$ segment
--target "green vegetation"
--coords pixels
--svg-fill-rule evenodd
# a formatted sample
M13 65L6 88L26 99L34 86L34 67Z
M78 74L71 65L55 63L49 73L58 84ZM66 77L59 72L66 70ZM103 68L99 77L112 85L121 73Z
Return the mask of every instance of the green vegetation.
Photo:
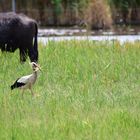
M4 54L0 53L0 113L1 111L0 120L0 139L7 140L47 140L112 140L116 139L123 140L138 140L140 137L140 63L140 42L130 43L128 42L123 45L116 41L111 42L78 41L75 40L71 41L64 41L58 42L50 41L45 47L41 42L39 48L40 56L40 60L39 62L42 67L43 72L40 72L37 82L34 88L39 97L32 97L28 89L25 93L23 99L19 90L10 91L10 86L16 78L31 72L28 62L22 65L19 62L18 51L13 54L8 53Z
M81 23L85 23L85 25L87 25L94 29L100 29L111 28L111 25L118 24L125 24L134 25L140 24L140 19L139 15L140 11L140 0L29 0L19 0L17 1L16 2L16 11L18 12L22 12L31 17L37 20L41 25L46 26L50 26L48 25L54 26L58 25L60 26L64 26L81 25ZM0 11L4 12L12 10L11 9L11 1L7 0L0 0Z

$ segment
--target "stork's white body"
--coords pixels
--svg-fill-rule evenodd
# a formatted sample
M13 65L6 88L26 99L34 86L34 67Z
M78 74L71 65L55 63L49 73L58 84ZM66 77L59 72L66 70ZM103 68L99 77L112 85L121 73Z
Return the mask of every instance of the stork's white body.
M35 81L36 83L37 76L37 72L32 72L34 73L26 76L24 76L17 80L17 82L26 84L22 86L19 88L24 89L30 89L33 84L34 86Z
M38 73L37 73L40 68L36 63L32 62L31 65L32 63L33 73L32 74L25 76L22 77L17 79L13 85L11 86L11 90L15 89L13 88L18 88L23 89L22 93L22 95L25 89L30 89L33 96L34 94L32 90L32 86L35 84L37 77Z

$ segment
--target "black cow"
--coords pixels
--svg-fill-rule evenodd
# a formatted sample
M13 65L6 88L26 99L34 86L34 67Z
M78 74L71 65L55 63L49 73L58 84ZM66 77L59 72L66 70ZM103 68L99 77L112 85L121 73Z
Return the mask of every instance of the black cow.
M17 14L13 12L9 12L7 13L0 13L0 48L2 52L4 51L13 52L18 48L19 48L20 56L20 61L22 62L26 61L27 55L29 56L30 60L30 61L34 61L37 62L38 60L38 48L37 37L38 29L36 21L28 17L23 14Z

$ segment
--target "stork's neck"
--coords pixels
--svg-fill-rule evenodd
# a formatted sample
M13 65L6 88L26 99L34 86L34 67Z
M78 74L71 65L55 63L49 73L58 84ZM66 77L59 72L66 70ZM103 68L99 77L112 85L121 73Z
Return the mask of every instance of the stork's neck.
M38 71L33 71L33 74L36 78L38 74Z

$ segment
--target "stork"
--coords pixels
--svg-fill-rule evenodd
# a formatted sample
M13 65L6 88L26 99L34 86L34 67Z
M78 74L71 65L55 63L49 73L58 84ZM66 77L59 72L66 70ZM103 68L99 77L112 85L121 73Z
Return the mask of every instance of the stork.
M38 73L38 70L41 70L40 66L34 62L31 62L32 67L33 71L33 73L29 75L25 76L21 76L23 77L17 79L14 83L15 84L11 85L11 90L14 90L12 89L17 88L22 89L22 97L25 89L29 89L30 90L32 95L34 96L35 95L32 89L32 87L36 81Z

